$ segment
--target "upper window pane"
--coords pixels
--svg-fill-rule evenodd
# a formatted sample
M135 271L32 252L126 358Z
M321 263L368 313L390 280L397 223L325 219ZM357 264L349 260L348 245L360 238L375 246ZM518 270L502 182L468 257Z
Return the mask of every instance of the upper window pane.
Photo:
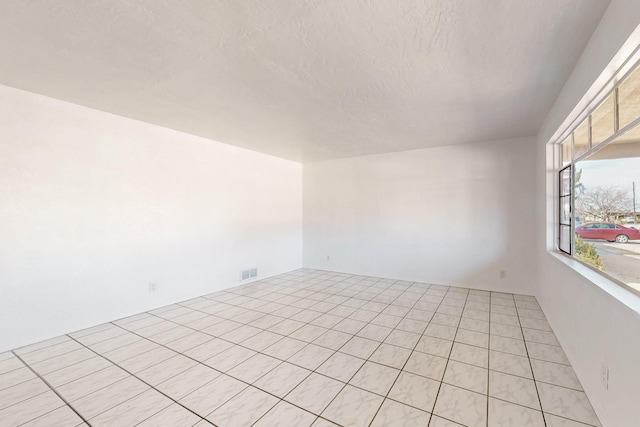
M569 136L561 145L562 161L562 165L565 166L571 162L572 160L572 137L570 134Z
M614 98L612 94L591 114L591 138L592 142L590 146L594 147L614 134L615 129L614 122Z
M589 149L589 124L587 119L574 131L573 158L575 159L587 152Z
M621 129L640 117L640 68L638 68L624 81L620 85L618 91L619 128Z

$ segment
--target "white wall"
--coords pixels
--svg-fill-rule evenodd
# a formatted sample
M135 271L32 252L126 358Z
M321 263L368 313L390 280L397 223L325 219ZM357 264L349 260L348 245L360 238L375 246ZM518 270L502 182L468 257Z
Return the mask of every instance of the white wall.
M238 284L240 269L257 266L261 278L301 267L301 164L291 162L163 128L6 87L0 86L0 351ZM149 294L148 283L157 282L157 293Z
M553 213L554 173L546 167L549 154L546 144L565 119L576 114L572 110L576 105L584 106L611 75L638 42L630 43L622 54L616 54L630 35L637 39L636 28L640 22L640 2L636 0L613 0L571 76L550 112L538 136L537 150L538 216L537 230L544 230L546 234L536 232L539 275L537 297L569 358L604 427L625 427L638 425L640 418L638 406L640 395L640 299L614 284L598 279L598 275L583 267L573 265L547 252L553 245L554 218ZM600 375L603 362L610 368L609 390L602 386Z
M303 165L303 262L305 267L385 277L531 294L533 290L531 280L535 271L534 253L530 243L535 217L532 198L534 191L534 139L517 139L502 141L458 145L311 163ZM506 279L500 279L500 270L506 270Z

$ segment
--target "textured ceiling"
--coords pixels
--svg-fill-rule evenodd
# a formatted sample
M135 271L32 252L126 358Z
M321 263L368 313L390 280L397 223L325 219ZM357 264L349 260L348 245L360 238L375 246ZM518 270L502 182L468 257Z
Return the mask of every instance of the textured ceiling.
M609 3L603 0L215 0L55 0L41 1L3 0L0 9L0 83L292 160L309 161L514 137L535 134Z

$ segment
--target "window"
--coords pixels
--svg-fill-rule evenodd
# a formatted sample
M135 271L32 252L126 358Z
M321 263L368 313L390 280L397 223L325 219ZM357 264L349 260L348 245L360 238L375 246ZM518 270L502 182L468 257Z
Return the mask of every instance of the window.
M557 244L558 250L575 258L640 294L640 214L636 191L640 192L640 67L619 83L590 114L576 124L570 133L557 142L560 159L557 163L559 186Z

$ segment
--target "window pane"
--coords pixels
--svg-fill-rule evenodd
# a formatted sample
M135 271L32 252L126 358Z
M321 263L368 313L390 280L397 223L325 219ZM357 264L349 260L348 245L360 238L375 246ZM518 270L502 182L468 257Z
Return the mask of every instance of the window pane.
M569 137L563 141L561 145L562 161L562 166L566 166L568 164L572 161L572 137L570 134Z
M640 117L640 68L632 73L624 82L620 84L618 91L619 127L621 129Z
M588 138L589 134L589 129L588 120L585 120L574 132L574 140L573 151L574 149L573 158L575 159L588 151L589 147L589 142Z
M569 254L571 253L571 227L562 225L560 230L559 249Z
M569 225L570 227L571 221L571 198L572 197L568 196L561 199L561 201L560 208L561 206L560 218L561 224Z
M576 232L580 238L575 241L574 256L635 289L640 290L640 224L636 222L639 218L634 213L640 210L640 125L600 149L575 164L575 214L585 222L595 223L584 229L576 228Z
M570 195L571 193L571 168L565 168L561 173L561 196Z
M614 125L614 98L612 94L592 113L591 120L591 136L592 141L591 146L593 147L607 139L608 137L612 136L615 130Z

